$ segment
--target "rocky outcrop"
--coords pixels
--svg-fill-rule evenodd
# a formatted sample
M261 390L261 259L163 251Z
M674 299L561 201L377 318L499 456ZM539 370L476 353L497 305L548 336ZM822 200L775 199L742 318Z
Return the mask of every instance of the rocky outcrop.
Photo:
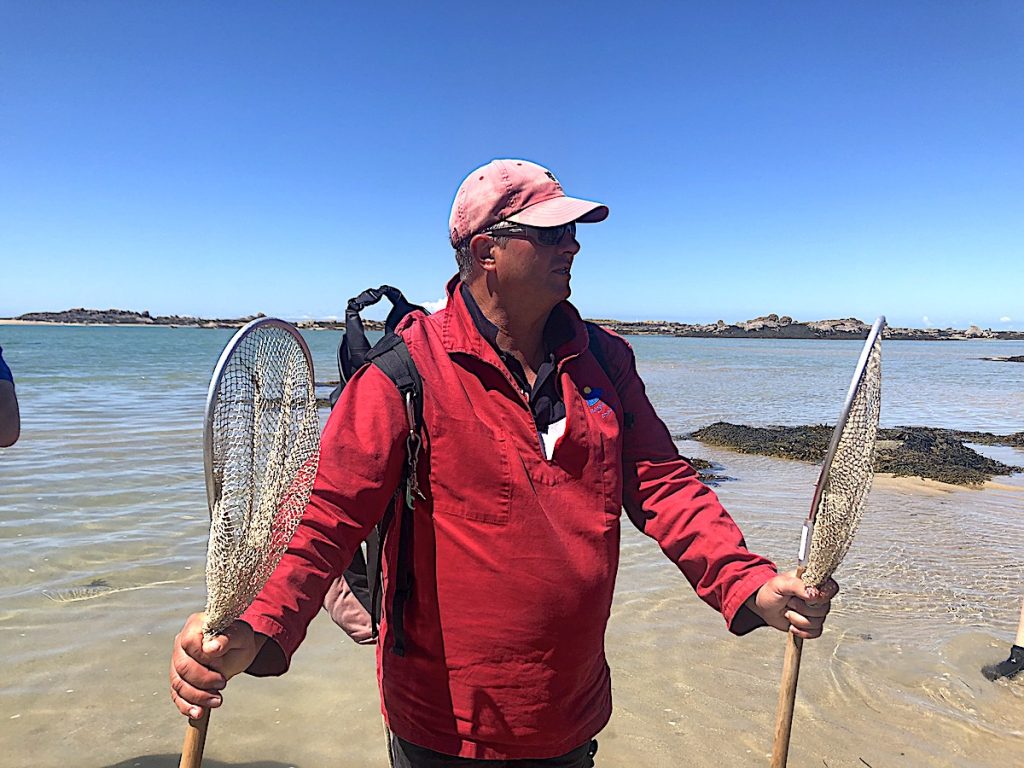
M27 322L81 325L139 325L211 328L240 328L250 321L267 316L263 313L237 318L204 318L177 315L163 316L152 316L149 311L138 312L129 310L113 309L102 310L81 308L75 308L58 312L41 312L24 314L12 319ZM298 328L320 329L342 329L345 323L335 320L308 320L296 322ZM365 330L377 331L385 329L382 321L364 320Z
M261 313L241 318L223 319L207 319L188 316L173 315L169 316L152 316L149 311L137 312L128 310L114 309L101 310L80 308L76 308L58 312L44 312L23 314L14 319L19 321L83 325L140 325L213 328L239 328L252 320L265 316Z
M897 427L879 430L875 466L875 471L902 476L915 476L960 485L980 485L995 476L1024 471L1024 468L1005 464L983 456L964 443L1024 447L1024 431L1004 436L988 433L970 432L923 427ZM823 461L834 429L827 425L761 428L718 422L679 438L696 440L746 453L775 456L817 463Z
M139 324L152 325L157 323L148 311L138 312L117 309L99 310L80 308L75 308L59 312L41 312L24 314L14 319L31 322L44 322L82 324Z
M311 320L307 319L298 321L294 324L300 329L327 330L344 330L345 326L343 321L334 319L328 320ZM386 328L384 322L363 318L363 326L365 331L382 331Z
M979 358L982 360L1000 362L1005 362L1024 363L1024 355L1020 355L1016 356L998 356Z
M603 319L594 321L624 335L669 335L682 337L715 338L830 339L865 339L872 324L853 318L812 321L795 321L790 316L769 315L731 324L722 320L709 324L689 324L666 321L624 321ZM946 329L919 329L895 327L886 327L883 334L884 339L903 340L937 340L996 339L1024 340L1024 332L996 331L972 326L966 330Z

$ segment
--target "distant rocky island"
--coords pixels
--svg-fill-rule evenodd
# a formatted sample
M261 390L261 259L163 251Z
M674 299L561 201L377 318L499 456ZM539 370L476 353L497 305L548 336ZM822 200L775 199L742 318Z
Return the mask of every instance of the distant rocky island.
M221 319L207 319L188 316L152 316L149 311L138 312L129 310L113 309L102 310L79 308L56 312L37 312L4 319L28 323L46 323L68 325L137 325L214 328L239 328L252 320L265 315L261 314L241 318Z
M688 324L663 321L625 321L598 319L594 321L624 335L661 335L703 338L827 339L865 339L872 324L855 318L809 321L797 321L790 317L770 314L756 319L730 324L720 320L712 324ZM966 329L955 329L886 327L883 334L885 339L910 340L945 340L990 339L1024 340L1024 332L984 329L973 325Z
M690 324L656 320L626 321L599 318L594 321L623 335L651 335L704 338L831 339L864 339L871 325L856 318L810 321L797 321L790 317L770 314L743 322L727 323L721 320L711 324ZM117 309L103 310L76 308L58 312L36 312L5 319L19 322L85 325L137 325L210 328L237 328L256 318L263 317L262 313L241 318L211 319L177 315L155 316L146 311L140 312ZM909 328L887 327L884 334L885 339L908 340L937 340L993 339L1024 340L1024 331L1000 331L971 326L967 329ZM305 329L343 329L343 321L332 320L300 320L295 325ZM363 323L368 330L383 330L383 322L367 320Z

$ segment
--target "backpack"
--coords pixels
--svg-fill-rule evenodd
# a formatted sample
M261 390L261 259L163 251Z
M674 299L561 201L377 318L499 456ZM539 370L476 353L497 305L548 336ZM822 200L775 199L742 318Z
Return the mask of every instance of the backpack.
M384 540L396 515L402 515L395 573L396 586L390 619L394 641L392 652L400 656L405 654L404 607L412 589L412 525L415 500L422 497L417 486L416 466L422 441L422 381L405 343L395 332L398 323L411 312L418 311L429 314L423 307L409 303L399 290L386 284L376 289L368 289L348 302L345 317L345 329L338 351L339 383L330 396L331 408L335 406L346 383L366 362L375 365L394 382L405 402L409 425L406 460L401 481L392 501L381 520L356 552L351 563L331 586L324 600L324 607L335 621L356 643L369 644L376 642L382 611L382 557ZM372 347L367 338L360 313L386 297L393 305L386 319L384 336ZM586 322L589 349L609 379L615 382L597 337L604 332L594 323ZM627 429L631 426L632 414L625 414Z
M412 588L411 547L413 510L416 496L422 497L417 486L416 466L421 445L422 409L422 381L405 343L395 332L398 323L411 312L418 311L429 314L423 307L409 303L399 290L386 284L376 289L368 289L348 302L345 317L345 330L338 349L339 383L330 396L331 408L335 406L345 385L365 363L374 364L394 382L405 402L409 425L406 460L401 481L391 503L378 524L356 552L351 563L329 589L323 607L356 643L366 644L376 642L383 607L382 558L384 539L396 514L402 515L401 530L405 532L399 539L395 580L396 584L391 623L395 640L392 651L404 657L404 606ZM385 335L372 347L367 338L360 313L386 297L393 305L385 321Z

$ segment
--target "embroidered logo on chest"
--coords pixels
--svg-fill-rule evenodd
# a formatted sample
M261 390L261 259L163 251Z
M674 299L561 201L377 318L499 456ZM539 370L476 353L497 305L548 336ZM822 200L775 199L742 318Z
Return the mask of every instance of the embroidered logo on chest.
M589 409L591 413L606 418L613 413L611 407L601 399L603 393L603 389L598 387L593 388L585 385L582 389L582 393Z

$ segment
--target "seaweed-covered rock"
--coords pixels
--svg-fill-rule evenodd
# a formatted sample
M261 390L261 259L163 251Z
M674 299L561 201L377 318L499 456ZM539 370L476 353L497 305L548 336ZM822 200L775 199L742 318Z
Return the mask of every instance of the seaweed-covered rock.
M1008 435L999 435L987 432L966 431L914 426L912 427L901 427L880 430L880 435L887 436L883 439L894 439L889 437L899 431L909 430L918 433L927 433L937 436L945 436L966 443L995 446L1024 447L1024 432L1012 433Z
M875 465L876 471L891 473L898 476L917 476L960 485L980 485L995 475L1004 475L1019 469L988 458L979 454L949 432L944 430L913 428L898 428L894 430L884 430L883 440L896 444L890 447L883 444L877 453Z
M702 458L687 458L686 460L696 469L702 482L710 486L719 486L722 482L734 479L720 473L724 467Z
M714 467L713 463L705 459L699 458L687 458L687 460L694 468L700 472L711 469Z
M1004 475L1024 470L983 456L967 446L965 442L992 445L1024 446L1024 433L1002 436L985 433L922 427L898 427L879 430L879 441L874 470L901 476L916 476L959 485L979 485L996 475ZM746 453L776 456L812 462L822 462L834 429L826 424L794 427L754 427L717 422L694 432L688 438Z
M744 453L776 456L814 462L823 460L833 429L827 425L794 427L753 427L722 422L716 422L693 433L689 437L709 444L723 446Z

